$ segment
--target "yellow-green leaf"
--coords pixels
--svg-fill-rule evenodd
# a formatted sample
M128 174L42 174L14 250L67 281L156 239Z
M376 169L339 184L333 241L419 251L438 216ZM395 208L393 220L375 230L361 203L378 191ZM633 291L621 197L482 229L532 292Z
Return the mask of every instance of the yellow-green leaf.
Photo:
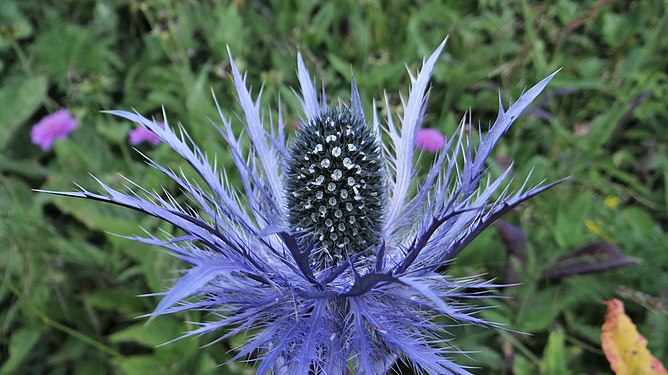
M603 350L612 368L616 375L667 375L668 373L664 367L649 351L646 347L647 341L643 336L638 333L636 327L628 316L624 313L624 306L622 302L616 299L603 302L608 308L602 328L602 333L601 338Z

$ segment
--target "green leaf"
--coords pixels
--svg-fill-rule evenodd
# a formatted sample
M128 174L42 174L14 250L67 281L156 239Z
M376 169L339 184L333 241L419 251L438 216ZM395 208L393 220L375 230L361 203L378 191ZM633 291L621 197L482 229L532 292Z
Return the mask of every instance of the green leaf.
M0 374L15 374L20 367L21 364L27 357L31 353L33 348L38 342L45 330L43 326L30 326L22 328L13 333L9 340L9 357L5 363L0 368Z
M0 2L0 25L3 25L0 29L0 51L7 49L11 46L14 41L31 36L33 32L33 27L23 14L20 12L16 2L5 0Z
M544 289L532 294L527 293L523 302L523 310L524 314L521 315L521 319L522 325L520 330L527 333L536 333L545 330L553 324L555 319L559 313L560 307L558 303L557 294L559 290L555 287Z
M141 231L137 228L136 217L137 215L129 211L110 205L91 205L89 201L57 196L49 196L50 203L55 204L62 212L73 216L91 230L96 230L123 235L141 234ZM54 189L70 190L67 188L58 187Z
M137 355L133 356L123 357L117 361L122 373L126 374L141 375L166 374L171 373L168 368L155 357L147 355Z
M595 199L590 193L582 193L575 199L561 205L557 215L556 224L554 230L555 239L560 248L565 249L570 249L579 246L586 239L585 232L585 222L590 215L592 203Z
M189 361L199 353L199 341L195 339L190 339L178 340L167 345L162 345L168 342L176 339L183 335L187 330L183 323L171 317L162 316L145 323L135 324L113 334L109 338L110 342L114 343L127 342L133 342L149 348L153 348L153 357L161 360L161 363L171 363L176 366L180 366Z
M514 359L512 369L513 374L518 375L531 375L535 374L535 369L533 369L529 361L523 356L517 355Z
M141 323L132 325L120 331L113 333L109 338L110 342L114 343L125 342L134 342L147 347L155 347L165 343L178 337L182 334L184 329L183 325L175 320L168 317L161 317L147 323Z
M66 23L54 15L41 20L46 27L37 37L29 50L34 56L36 69L49 75L50 79L59 85L61 89L71 92L80 84L85 84L88 78L112 75L114 68L123 65L112 46L114 35L99 29L86 28L81 25Z
M146 312L147 306L141 303L141 299L137 295L127 288L123 287L116 287L118 288L105 289L90 293L83 297L85 302L92 307L104 310L120 312L127 315L134 316Z
M544 350L542 363L541 364L541 373L545 375L566 375L571 374L567 366L568 360L565 342L565 333L561 330L557 330L550 333L547 344Z
M41 76L35 76L31 77L22 77L21 79L7 83L4 87L0 88L0 151L5 148L9 140L18 127L31 117L45 98L47 89L47 81L45 77Z

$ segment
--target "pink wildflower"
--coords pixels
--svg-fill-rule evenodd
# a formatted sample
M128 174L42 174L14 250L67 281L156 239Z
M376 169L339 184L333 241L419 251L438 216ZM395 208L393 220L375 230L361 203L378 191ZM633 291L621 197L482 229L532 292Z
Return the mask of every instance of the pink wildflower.
M32 143L40 146L43 151L47 151L51 149L53 142L57 139L66 139L67 135L77 127L77 121L67 109L62 108L57 111L44 117L36 124L32 127L31 134L31 139Z
M432 152L436 152L442 149L445 145L446 139L444 135L436 129L428 128L423 128L418 131L415 140L415 144L418 148L422 150L426 150Z
M129 132L129 143L132 145L137 145L143 142L147 142L153 145L153 146L157 146L161 142L159 138L152 132L147 128L141 125ZM164 129L164 124L159 122L158 125Z

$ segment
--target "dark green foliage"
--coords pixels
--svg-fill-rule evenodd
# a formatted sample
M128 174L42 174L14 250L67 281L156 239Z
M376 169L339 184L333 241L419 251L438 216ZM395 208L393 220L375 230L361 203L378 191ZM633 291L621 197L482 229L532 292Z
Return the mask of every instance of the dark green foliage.
M496 112L499 91L505 103L557 68L563 68L536 105L529 109L498 147L492 173L511 159L515 160L517 185L533 170L532 181L572 176L570 181L536 198L505 219L525 230L524 258L509 254L493 229L477 239L448 270L455 276L485 274L502 282L512 279L520 285L500 291L510 298L486 302L497 307L483 311L484 317L530 335L471 327L452 328L457 347L477 352L457 360L480 368L471 371L482 374L610 374L599 345L604 299L621 298L656 357L668 363L668 150L668 37L668 18L664 1L487 0L473 1L267 1L89 0L49 1L0 0L0 374L126 373L131 374L253 374L253 368L236 362L217 367L233 356L238 337L200 349L215 336L155 346L195 327L183 322L207 319L190 315L158 319L149 324L134 318L152 311L160 297L136 297L140 294L164 291L179 263L160 252L110 234L128 235L173 230L149 218L102 205L36 194L30 188L72 190L74 180L88 187L95 186L88 173L115 187L123 186L122 174L148 188L180 194L172 182L147 166L126 142L130 124L98 112L103 109L136 109L162 119L163 104L172 123L182 122L197 142L222 166L232 166L232 159L209 120L217 117L210 90L214 90L226 114L238 113L230 80L226 44L256 92L264 82L265 118L281 97L287 124L294 127L300 117L291 87L296 87L296 54L299 50L330 96L347 101L353 70L367 115L386 89L391 107L401 102L397 89L405 90L409 81L404 64L414 71L446 35L450 36L442 60L436 65L425 124L451 135L464 112L470 109L484 131ZM640 263L602 273L551 280L545 275L574 250L605 239ZM79 128L47 154L30 143L30 127L45 115L65 106L79 119ZM139 145L140 151L177 171L183 164L164 146ZM425 168L432 156L422 155Z

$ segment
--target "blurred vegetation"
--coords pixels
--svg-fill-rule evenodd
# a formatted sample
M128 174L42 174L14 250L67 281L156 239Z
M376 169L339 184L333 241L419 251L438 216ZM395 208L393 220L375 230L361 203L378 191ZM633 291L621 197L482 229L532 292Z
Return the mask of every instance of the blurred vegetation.
M499 291L510 298L480 303L497 307L482 311L486 318L505 324L512 332L465 326L451 330L460 348L477 352L457 359L481 374L610 374L600 346L600 328L605 310L600 301L615 297L625 301L627 311L647 338L652 353L666 364L668 357L668 182L668 37L668 14L663 0L631 1L510 1L490 0L452 2L381 0L325 2L311 1L78 0L56 1L2 0L0 10L0 374L164 374L253 374L253 368L237 362L225 364L241 337L203 348L215 335L157 346L194 327L189 322L207 318L195 312L152 320L135 318L152 311L160 297L136 297L140 294L164 291L182 265L162 252L113 236L172 229L152 218L98 204L34 193L31 188L73 190L73 181L95 189L90 173L115 187L124 184L119 173L148 188L174 189L174 184L148 166L126 142L130 124L99 112L104 109L134 109L161 119L163 105L171 122L181 122L200 145L228 167L231 159L208 119L217 119L210 90L214 90L228 116L238 110L229 77L227 46L257 92L264 82L264 104L275 109L280 95L289 126L299 121L298 105L291 88L296 87L296 51L300 51L331 97L347 100L352 71L356 78L367 111L386 89L393 103L399 103L398 90L406 91L409 80L404 63L413 71L447 34L446 52L435 70L426 125L450 134L469 108L484 127L495 118L499 92L506 103L549 73L562 69L546 92L509 133L497 150L492 172L513 158L519 182L533 169L532 181L572 176L570 181L534 199L506 218L519 238L500 227L481 236L448 271L455 275L483 275L519 285ZM80 122L77 130L46 153L30 143L29 128L42 117L62 107L69 109ZM165 146L138 148L160 163L178 168L183 163ZM630 259L637 264L614 269L615 261Z

